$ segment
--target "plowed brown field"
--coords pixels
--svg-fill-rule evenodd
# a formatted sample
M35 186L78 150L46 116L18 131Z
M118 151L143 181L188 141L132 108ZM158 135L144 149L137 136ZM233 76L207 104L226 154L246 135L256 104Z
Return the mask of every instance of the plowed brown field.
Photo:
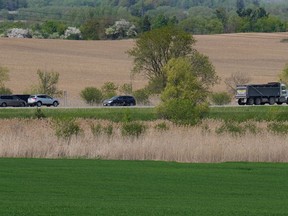
M82 89L89 86L100 87L104 82L111 81L117 84L121 84L130 82L130 73L133 63L133 59L128 57L126 51L134 46L134 40L106 41L79 41L57 40L25 39L16 39L0 38L0 65L10 68L10 80L6 85L16 93L22 93L28 89L37 82L37 69L49 71L56 71L60 73L59 88L68 92L68 99L77 101L80 100L79 94ZM241 72L249 75L254 83L259 83L273 81L277 80L277 76L283 69L288 60L288 44L280 41L288 38L288 33L259 34L253 33L247 34L236 34L208 35L194 36L197 40L196 47L200 52L208 56L214 65L218 74L222 80L236 72ZM135 89L142 87L147 83L144 77L140 76L135 78L132 82ZM221 81L221 84L215 86L215 90L226 90L225 85Z

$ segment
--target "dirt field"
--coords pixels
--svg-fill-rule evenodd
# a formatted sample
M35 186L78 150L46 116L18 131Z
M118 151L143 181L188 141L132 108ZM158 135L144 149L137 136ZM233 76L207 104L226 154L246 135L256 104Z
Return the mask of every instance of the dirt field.
M67 91L69 104L75 104L80 101L79 92L86 87L91 86L100 87L104 82L111 81L118 84L131 82L130 77L130 72L132 67L133 61L126 53L128 49L132 48L134 44L134 40L110 41L79 41L57 40L23 39L14 39L0 38L0 65L10 68L10 80L6 85L16 93L22 93L28 89L37 82L37 69L49 71L56 71L60 73L59 89ZM280 40L288 38L288 33L260 34L250 33L248 34L207 35L195 36L197 40L196 48L201 52L209 56L216 69L217 73L223 80L231 75L231 73L240 72L247 74L252 77L252 82L259 83L277 80L277 76L283 69L288 60L288 43L281 43ZM141 75L132 81L134 89L143 87L147 82ZM227 89L223 82L215 87L215 91Z

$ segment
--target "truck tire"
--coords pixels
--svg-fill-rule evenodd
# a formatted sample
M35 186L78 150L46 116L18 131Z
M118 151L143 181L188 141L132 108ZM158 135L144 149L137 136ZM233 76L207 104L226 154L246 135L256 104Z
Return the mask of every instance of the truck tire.
M245 104L242 99L238 99L238 105L245 105Z
M262 101L261 102L261 98L255 98L254 104L256 105L260 105Z
M248 98L247 103L247 105L253 105L254 103L254 99L252 98Z
M275 103L275 98L274 97L270 97L269 99L269 103L270 105L274 105Z

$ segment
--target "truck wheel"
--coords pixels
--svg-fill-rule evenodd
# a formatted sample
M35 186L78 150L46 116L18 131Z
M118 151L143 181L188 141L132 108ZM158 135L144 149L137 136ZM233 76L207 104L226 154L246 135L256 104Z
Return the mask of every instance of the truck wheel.
M256 98L254 102L255 105L260 105L261 103L261 98Z
M270 97L269 99L269 103L270 105L274 105L275 103L275 98L274 97Z
M252 98L248 98L247 103L247 105L253 105L254 103L254 99Z
M238 105L245 105L245 104L242 99L239 99L238 101Z

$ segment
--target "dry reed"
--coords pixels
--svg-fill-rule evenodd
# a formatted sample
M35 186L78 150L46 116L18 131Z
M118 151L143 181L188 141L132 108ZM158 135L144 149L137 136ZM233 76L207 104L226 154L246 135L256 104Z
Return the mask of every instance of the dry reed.
M167 122L169 129L165 130L156 129L155 125L160 122L146 122L148 130L138 138L134 137L123 137L121 134L121 124L94 120L77 120L85 133L77 137L72 137L69 143L56 137L53 125L50 120L23 120L15 119L13 120L0 120L0 131L1 135L0 146L0 157L56 158L95 158L125 160L153 160L187 162L215 162L238 161L261 162L288 162L288 138L285 136L276 135L269 133L266 128L255 134L251 133L247 133L241 136L235 136L230 133L216 134L216 128L220 127L221 122L212 121L206 122L201 126L195 127L185 127L177 126ZM95 136L92 132L90 126L92 124L100 124L104 127L113 124L113 134L110 136L103 132ZM267 123L258 123L257 127L267 128Z

